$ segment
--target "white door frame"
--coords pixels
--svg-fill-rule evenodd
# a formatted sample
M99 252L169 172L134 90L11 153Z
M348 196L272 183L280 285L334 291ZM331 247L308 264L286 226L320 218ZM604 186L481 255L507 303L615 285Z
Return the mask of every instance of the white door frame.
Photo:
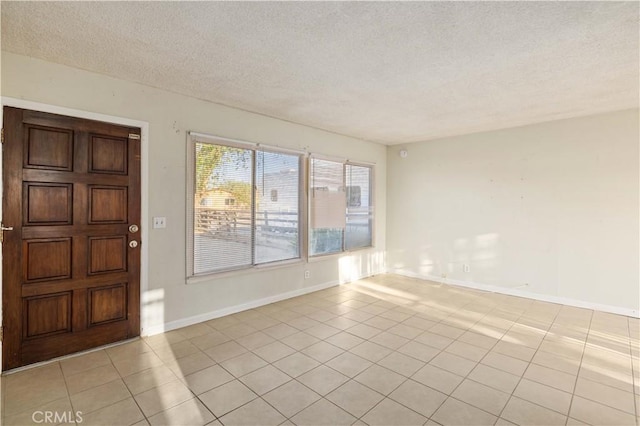
M140 334L144 336L144 331L147 327L146 320L147 316L144 303L145 293L148 289L148 243L149 227L148 207L149 195L148 184L149 158L148 151L149 123L144 121L68 108L60 106L47 104L8 97L2 97L0 101L2 109L6 106L93 120L141 128L141 244L140 291ZM2 196L3 184L2 179L2 153L0 149L0 200ZM0 267L0 294L2 294L2 268ZM2 365L2 344L0 340L0 365ZM0 127L3 127L3 112L0 112ZM2 205L0 201L0 221L2 217ZM2 306L0 302L0 318L2 318ZM0 265L2 261L2 254L0 250Z

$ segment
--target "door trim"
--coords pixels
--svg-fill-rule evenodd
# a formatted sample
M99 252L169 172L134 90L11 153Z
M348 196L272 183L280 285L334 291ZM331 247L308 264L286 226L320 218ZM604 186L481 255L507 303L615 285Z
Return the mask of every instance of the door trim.
M141 210L141 243L140 286L140 336L145 336L148 329L147 319L149 315L145 308L145 295L148 290L148 267L149 261L148 257L149 215L149 180L148 176L149 170L148 156L149 145L148 141L149 131L149 122L75 109L54 105L3 96L0 100L0 107L4 108L6 106L74 117L140 128L141 132ZM2 192L4 183L2 179L2 150L0 150L0 199L2 199ZM2 268L0 268L0 294L2 294ZM2 365L2 342L0 342L0 365ZM0 112L0 127L3 127L3 113ZM0 302L0 319L3 319L2 306ZM0 203L0 220L2 217L2 203ZM0 266L2 261L2 254L0 249Z

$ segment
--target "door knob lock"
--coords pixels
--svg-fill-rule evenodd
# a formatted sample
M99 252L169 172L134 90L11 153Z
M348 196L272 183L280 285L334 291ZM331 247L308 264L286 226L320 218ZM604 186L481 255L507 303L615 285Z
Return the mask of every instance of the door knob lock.
M129 247L134 248L136 248L138 246L138 242L134 240L133 240L129 242Z
M133 224L128 227L130 233L134 233L138 232L139 228L137 225Z

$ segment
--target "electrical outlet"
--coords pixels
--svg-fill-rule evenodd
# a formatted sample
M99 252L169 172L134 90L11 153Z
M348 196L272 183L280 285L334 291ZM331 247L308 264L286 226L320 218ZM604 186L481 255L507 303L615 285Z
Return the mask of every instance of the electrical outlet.
M166 217L153 217L153 228L156 229L162 228L166 228Z
M467 264L463 264L463 272L467 273L470 272L470 266Z
M305 270L304 273L304 277L305 279L309 279L310 277L310 272L309 270Z

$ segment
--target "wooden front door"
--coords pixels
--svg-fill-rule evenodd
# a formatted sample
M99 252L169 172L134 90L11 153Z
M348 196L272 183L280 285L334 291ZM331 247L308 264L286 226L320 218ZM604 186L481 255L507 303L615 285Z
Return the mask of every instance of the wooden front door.
M140 330L139 310L140 240L140 136L140 129L45 113L4 107L3 181L3 225L14 229L3 233L3 370L9 369L137 336Z

